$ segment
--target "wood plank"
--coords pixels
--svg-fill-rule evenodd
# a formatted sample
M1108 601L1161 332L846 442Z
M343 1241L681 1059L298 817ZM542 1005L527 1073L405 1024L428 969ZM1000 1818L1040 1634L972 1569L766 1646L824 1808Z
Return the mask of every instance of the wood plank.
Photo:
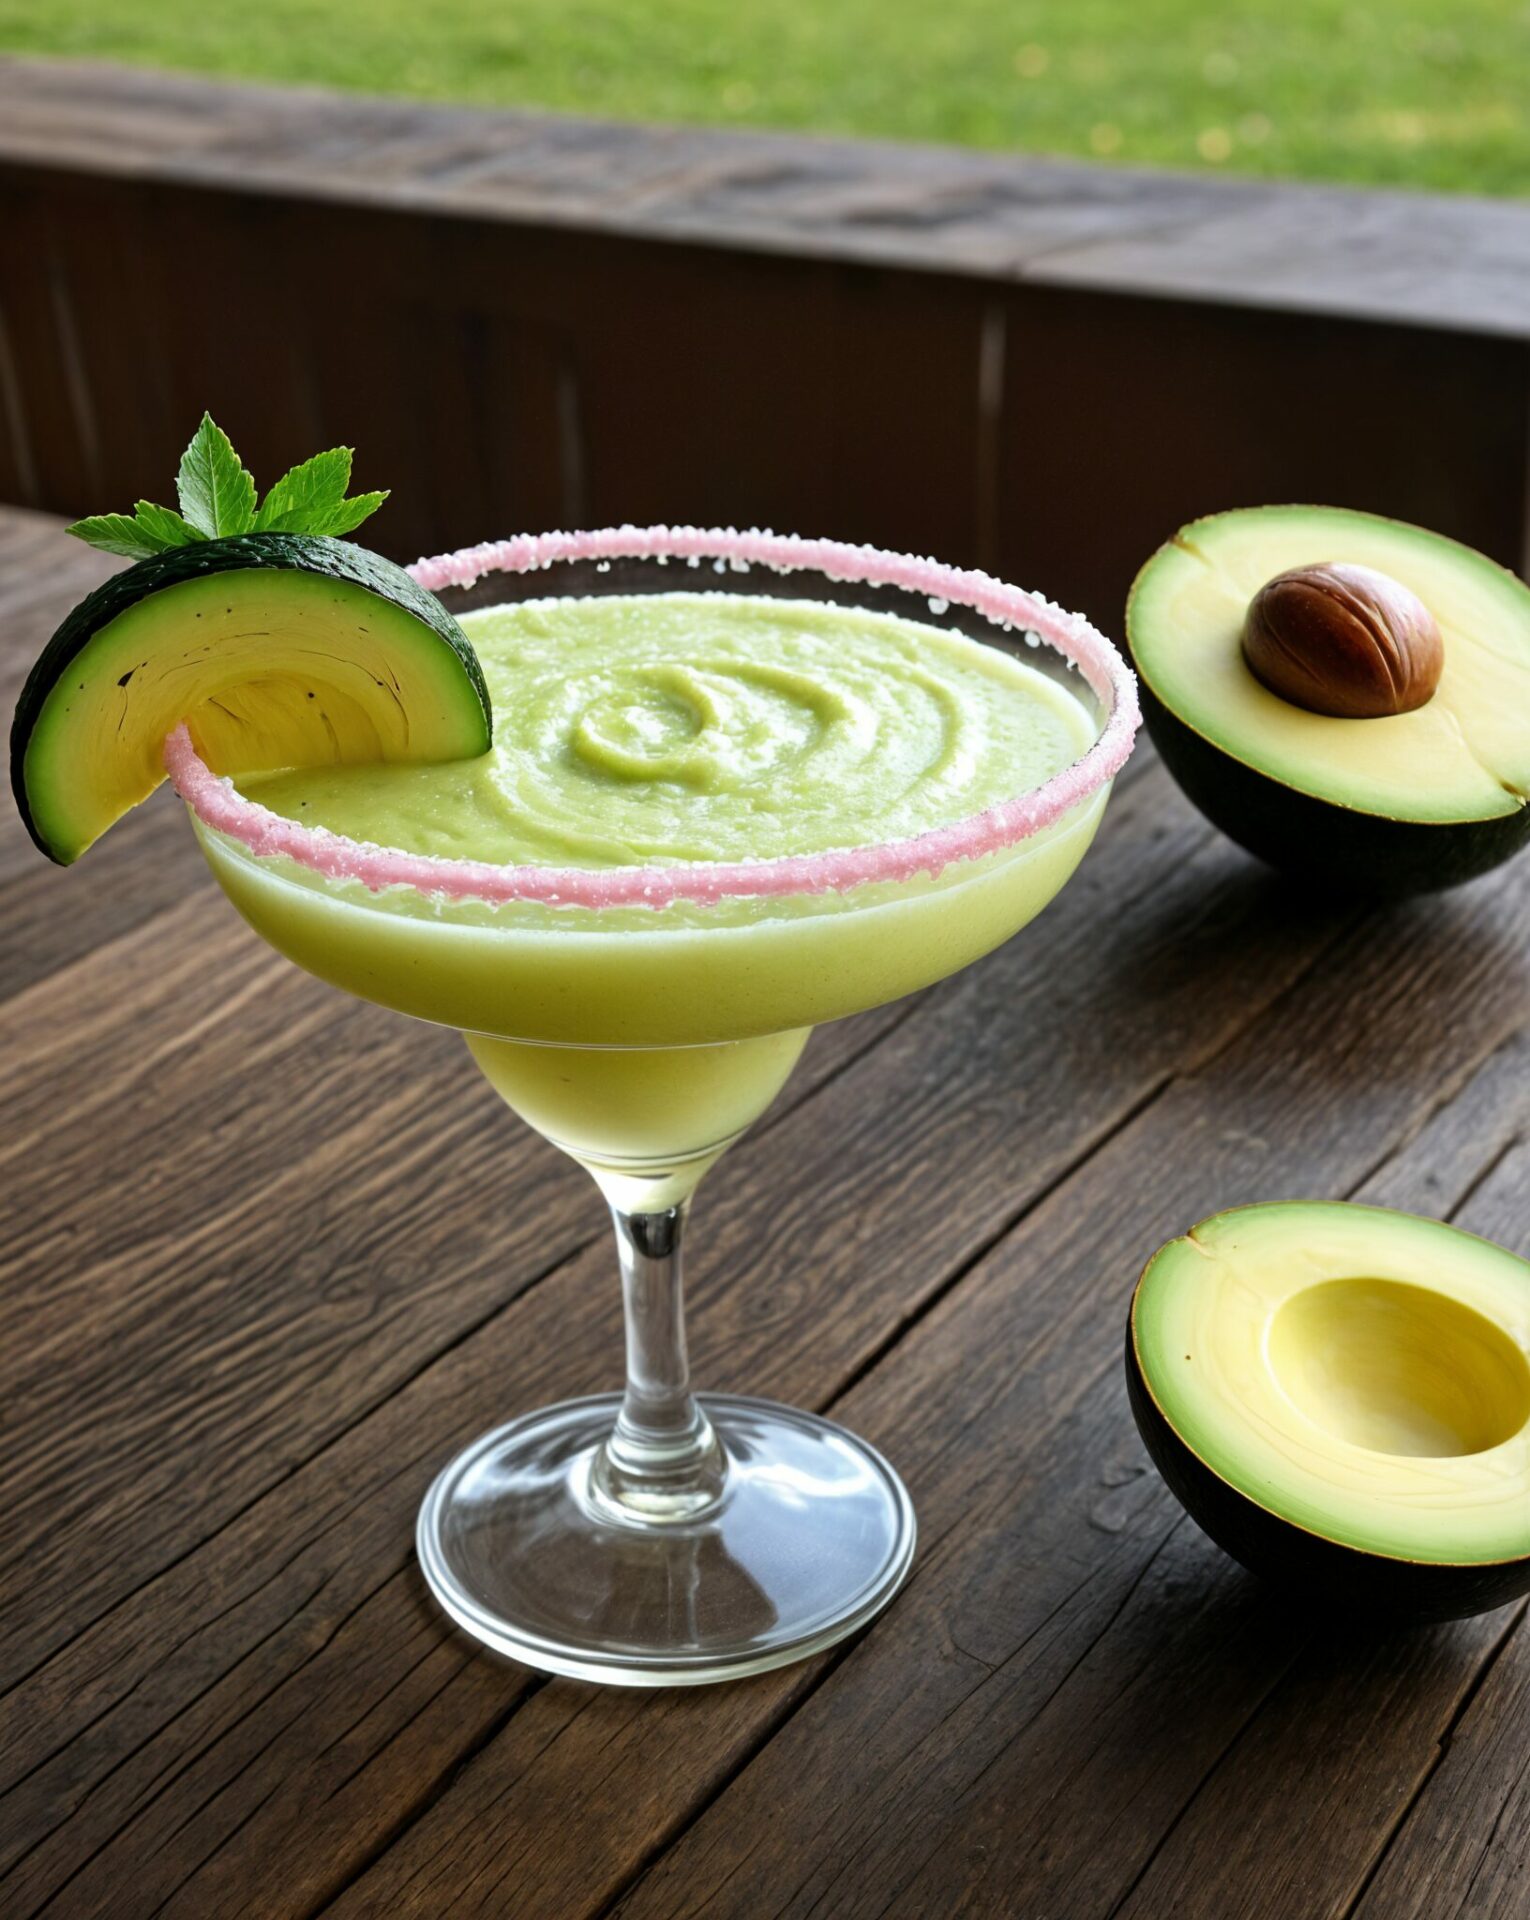
M1150 1245L1210 1206L1296 1187L1419 1206L1521 1245L1530 1211L1525 953L1530 868L1368 920L1303 904L1201 826L1145 754L1120 785L1099 850L1038 928L923 1003L822 1035L787 1107L709 1187L697 1257L695 1349L702 1379L838 1408L910 1473L925 1535L915 1579L887 1618L853 1647L746 1687L653 1699L548 1683L475 1655L435 1614L408 1556L411 1514L433 1465L456 1443L516 1406L609 1384L620 1331L608 1259L579 1176L499 1118L451 1040L333 996L268 956L198 881L113 936L138 877L190 850L170 802L114 833L95 887L29 863L1 885L8 910L39 875L91 896L48 966L0 1007L0 1228L18 1276L7 1284L5 1496L27 1569L4 1640L14 1685L0 1729L0 1905L7 1914L401 1914L792 1913L1349 1914L1519 1912L1525 1652L1515 1614L1391 1641L1329 1631L1264 1593L1200 1538L1145 1469L1123 1406L1116 1353L1126 1288ZM47 527L0 521L0 603L48 617L32 586ZM785 1275L768 1293L740 1281L757 1264ZM49 935L34 904L17 955Z
M17 816L8 812L0 836L0 882L4 911L0 918L0 1002L72 965L95 948L124 936L190 895L210 892L210 882L181 809L167 792L116 826L108 843L90 851L88 867L63 869L51 865L26 837Z
M69 510L159 487L190 420L210 404L264 476L328 438L352 442L396 494L370 536L397 558L567 518L720 520L818 529L1012 570L1118 631L1126 585L1142 557L1185 517L1233 502L1328 497L1440 527L1514 566L1523 562L1528 487L1522 423L1530 387L1530 213L1516 206L1075 167L1008 156L511 115L0 60L0 192L22 243L0 260L0 325L29 421L0 484ZM335 328L331 316L365 307L366 327ZM1123 433L1154 458L1123 459Z
M1530 920L1530 884L1518 882L1408 919L1416 967L1372 924L1201 1074L1180 1081L1040 1208L837 1410L872 1438L897 1437L931 1544L907 1593L617 1910L624 1914L857 1915L1027 1911L1089 1915L1110 1913L1187 1801L1300 1650L1308 1623L1201 1540L1142 1462L1128 1418L1117 1356L1127 1292L1144 1254L1207 1207L1294 1192L1337 1193L1362 1182L1387 1136L1411 1131L1435 1106L1438 1081L1457 1079L1524 1018L1523 973L1514 949ZM416 1837L374 1869L374 1883L398 1892ZM460 1911L493 1911L493 1867L484 1876ZM1481 936L1486 969L1466 985L1461 962ZM450 1810L450 1794L417 1829L420 1849ZM1216 1911L1293 1912L1232 1904L1244 1884ZM1449 1003L1451 1032L1425 1010Z
M982 297L971 287L674 248L660 250L608 240L596 248L567 234L526 232L512 245L477 224L369 215L338 241L331 224L306 217L298 226L310 287L375 279L379 257L408 269L381 289L370 334L362 346L315 331L311 356L329 435L364 442L379 472L412 475L407 493L387 509L391 548L439 549L463 539L562 519L796 525L971 559L978 525L978 349ZM421 365L434 369L430 409L379 408L378 394L403 391ZM609 326L612 287L619 288L625 325ZM914 389L899 380L910 362L926 370Z
M1007 297L1009 347L998 473L999 571L1009 577L1047 579L1049 592L1119 634L1131 579L1144 558L1187 520L1232 506L1322 500L1389 515L1460 538L1514 569L1523 563L1527 518L1523 421L1530 409L1530 361L1519 346L1396 327L1386 331L1287 314L1216 310L1178 302L1026 288ZM1151 459L1122 458L1127 418L1133 445L1153 449ZM1101 369L1151 369L1151 377L1101 377ZM1086 491L1092 511L1077 511Z
M1527 1872L1524 1835L1530 1811L1530 1772L1525 1761L1525 1727L1530 1708L1530 1636L1520 1624L1459 1724L1451 1728L1442 1760L1355 1911L1356 1920L1514 1920L1525 1912Z
M177 808L167 797L122 823L79 873L55 868L34 848L14 808L0 805L0 1002L142 923L194 890L209 884ZM65 610L124 564L64 536L56 517L7 511L0 515L0 709L12 707L26 674Z
M0 703L11 707L35 655L74 600L86 594L125 564L62 534L62 522L51 514L7 507L0 511Z
M308 336L319 327L342 333L360 353L373 322L346 324L357 302L367 306L381 294L380 275L351 285L348 298L333 281L309 281L302 250L294 247L290 209L252 194L226 198L170 191L158 186L126 202L142 210L138 270L158 337L150 351L159 371L160 394L144 444L139 489L158 499L173 482L181 448L204 411L211 411L264 489L291 465L335 441L324 436ZM344 440L360 451L358 479L363 486L405 484L402 475L373 480L369 439L363 434ZM199 271L188 277L185 262L195 260ZM110 203L116 196L98 187L100 197Z
M66 537L56 516L6 508L0 511L0 709L11 712L34 660L68 608L119 569L123 562ZM31 871L38 858L14 809L0 808L0 886L18 873ZM7 939L7 930L0 927L0 940Z
M1530 1723L1530 1634L1521 1612L1449 1722L1441 1728L1420 1772L1417 1802L1399 1810L1398 1824L1355 1906L1344 1909L1347 1920L1451 1920L1513 1920L1525 1910L1528 1873L1524 1836L1530 1809L1525 1729ZM1522 1125L1513 1140L1485 1166L1465 1222L1477 1230L1523 1246L1530 1209L1530 1128ZM1523 1088L1530 1047L1522 1047L1504 1070L1518 1071Z
M40 504L40 481L22 375L7 318L4 296L0 292L0 500L30 507ZM6 202L5 190L0 187L0 210Z
M1369 318L1524 339L1530 326L1530 216L1511 202L1109 168L1007 153L730 130L612 125L568 116L376 100L314 89L233 86L192 76L10 58L0 62L0 166L91 171L227 190L394 204L406 197L430 213L539 224L898 268L1077 286L1101 291Z
M0 1008L0 1099L7 1109L4 1271L12 1339L0 1360L7 1407L5 1470L11 1523L0 1566L27 1572L0 1600L8 1681L217 1528L543 1272L604 1231L583 1173L504 1114L495 1096L463 1060L459 1037L338 996L271 955L209 889ZM825 1036L781 1100L783 1115L908 1011L881 1009ZM523 1196L507 1217L480 1202L500 1189ZM332 1190L344 1198L325 1206L305 1197Z
M1161 773L1128 783L1086 868L1028 937L941 989L896 1033L715 1177L696 1258L694 1340L699 1378L821 1404L882 1348L959 1267L1181 1062L1197 1057L1271 1001L1335 934L1332 912L1302 913L1182 810L1166 819ZM514 1407L607 1383L618 1346L617 1305L602 1244L540 1284L389 1396L230 1524L76 1639L11 1696L16 1725L48 1730L7 1753L5 1779L18 1781L0 1827L35 1844L6 1895L24 1913L78 1869L77 1910L120 1899L126 1858L146 1907L238 1831L237 1852L208 1873L257 1876L262 1910L300 1910L319 1882L332 1889L434 1788L401 1760L396 1797L351 1793L321 1815L312 1767L349 1722L381 1707L400 1670L369 1630L364 1660L345 1621L385 1577L405 1578L412 1511L431 1466L458 1442ZM267 1450L265 1396L312 1400L304 1368L291 1365L285 1385L268 1376L215 1490L193 1488L206 1534L230 1476L254 1477L246 1454ZM589 1884L619 1884L650 1835L619 1823L589 1857ZM285 1783L245 1766L243 1742L272 1739L261 1701L282 1689L294 1730L267 1755ZM446 1220L450 1161L399 1185L432 1222ZM329 1350L320 1361L327 1392L347 1393L365 1358L338 1365ZM202 1814L154 1787L190 1765ZM736 1283L743 1262L786 1270L766 1296ZM1022 1103L979 1063L1000 1060L1029 1073ZM454 1272L480 1229L467 1220L441 1245ZM145 1645L136 1625L147 1607L163 1624L173 1652ZM507 1678L496 1703L475 1694L487 1719L515 1707L520 1683ZM366 1701L329 1680L352 1666L371 1675ZM1102 952L1096 929L1102 899L1114 904L1117 940ZM118 1550L146 1574L155 1566L124 1525ZM697 1744L685 1775L716 1773L718 1754ZM333 1217L340 1237L362 1229L340 1196ZM505 1220L479 1205L486 1243L504 1237ZM303 1851L291 1842L294 1821L324 1840ZM59 1600L80 1624L79 1597L60 1585ZM467 1212L486 1187L483 1179L463 1183ZM465 1747L486 1729L471 1715L462 1723ZM917 1204L938 1177L942 1207ZM280 1856L286 1893L265 1877ZM67 1563L77 1574L92 1528ZM236 1222L226 1259L242 1262ZM280 1232L280 1208L259 1226ZM199 1447L217 1444L208 1420Z
M57 208L34 185L27 205L47 226L60 280L81 312L80 351L94 394L96 466L49 488L62 505L163 491L189 422L210 407L262 480L321 443L360 447L364 472L395 489L368 537L399 558L572 517L796 525L972 560L987 507L978 457L980 291L966 284L675 247L662 249L531 232L509 245L497 228L363 205L339 223L331 209L246 193L232 197L112 183L70 183ZM122 333L101 333L109 301L84 298L126 248L135 292L119 315ZM137 403L124 367L140 357L154 369ZM331 324L361 296L370 316L361 331ZM609 327L612 286L619 286L627 325ZM429 404L403 403L426 376ZM925 370L912 388L901 377L909 363ZM189 286L186 259L206 269Z
M29 488L19 502L74 513L85 511L91 469L76 344L68 330L69 301L63 237L49 221L50 208L29 182L0 171L0 217L8 244L0 252L0 320L5 352L6 411L11 420L14 478Z
M1346 1917L1399 1820L1450 1744L1461 1713L1522 1618L1516 1608L1411 1634L1306 1622L1306 1644L1176 1824L1120 1912L1123 1920L1146 1920L1169 1911L1188 1920L1219 1920L1225 1913ZM1530 1126L1530 1032L1521 1030L1448 1095L1409 1144L1375 1171L1355 1196L1370 1203L1423 1210L1522 1248L1530 1237L1530 1166L1509 1174L1503 1166Z
M1246 1723L1121 1909L1122 1920L1161 1915L1262 1917L1347 1915L1378 1847L1407 1805L1458 1711L1520 1617L1519 1610L1408 1635L1317 1627ZM1441 1915L1447 1908L1433 1905L1418 1911Z
M1407 1812L1401 1833L1355 1907L1345 1910L1362 1920L1447 1920L1459 1915L1476 1920L1514 1920L1525 1911L1526 1862L1523 1836L1527 1810L1524 1726L1530 1703L1530 1641L1521 1618L1463 1717L1446 1730L1439 1769L1428 1778L1417 1807Z

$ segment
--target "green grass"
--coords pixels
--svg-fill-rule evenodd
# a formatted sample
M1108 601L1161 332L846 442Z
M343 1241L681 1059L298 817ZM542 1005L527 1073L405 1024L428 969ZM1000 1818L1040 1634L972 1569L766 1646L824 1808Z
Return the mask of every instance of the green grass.
M485 103L529 105L607 116L868 134L1183 167L1517 195L1530 192L1530 0L1259 0L1235 7L1190 0L254 0L159 0L140 8L115 0L0 0L0 49L167 65L217 74Z

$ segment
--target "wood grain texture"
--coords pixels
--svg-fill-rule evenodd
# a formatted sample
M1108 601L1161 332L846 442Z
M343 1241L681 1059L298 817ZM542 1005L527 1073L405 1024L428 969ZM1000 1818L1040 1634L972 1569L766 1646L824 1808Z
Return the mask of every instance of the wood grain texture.
M0 885L4 894L0 919L0 1002L135 926L203 879L198 860L163 804L125 822L112 842L126 857L115 860L91 859L87 883L40 858L10 801L0 804ZM12 511L0 516L0 711L9 715L28 669L69 605L106 579L122 563L63 536L53 516Z
M546 1681L476 1654L432 1609L410 1557L411 1517L433 1469L458 1443L517 1409L611 1384L621 1337L610 1250L583 1176L504 1117L448 1036L343 1000L267 954L199 875L172 802L124 825L91 856L97 885L22 858L0 869L2 904L24 903L0 1024L0 1209L9 1337L1 1348L0 1912L23 1916L507 1916L535 1920L991 1915L1042 1920L1518 1914L1529 1671L1517 1612L1411 1637L1341 1633L1269 1596L1195 1532L1146 1465L1128 1417L1117 1353L1130 1284L1153 1246L1213 1208L1255 1198L1344 1193L1441 1214L1520 1247L1530 1231L1530 864L1456 894L1373 915L1307 902L1205 829L1145 751L1118 786L1096 851L1045 917L1011 946L919 1000L820 1034L781 1105L703 1192L690 1291L697 1377L835 1410L904 1470L921 1515L921 1553L910 1585L866 1636L813 1662L737 1687L646 1697ZM78 587L12 587L25 612L3 672ZM49 522L0 518L0 551L34 560L51 552Z
M934 1343L928 1364L885 1362L836 1409L863 1431L904 1436L900 1456L927 1528L940 1542L878 1633L865 1640L620 1909L657 1916L700 1887L688 1911L720 1914L1109 1913L1314 1629L1207 1545L1146 1470L1126 1416L1117 1352L1129 1288L1146 1252L1209 1208L1295 1194L1342 1194L1363 1184L1386 1137L1411 1133L1434 1108L1439 1080L1488 1055L1524 1023L1527 979L1513 948L1530 922L1530 875L1472 902L1392 922L1393 941L1366 924L1202 1070L1185 1074L1022 1223L909 1340ZM1289 1915L1270 1859L1255 1857L1245 1883L1217 1879L1218 1860L1199 1861L1215 1889L1205 1911ZM1421 1032L1420 1010L1454 988L1470 949L1498 983L1451 1032ZM1397 963L1403 931L1418 968Z
M7 1672L23 1671L59 1636L94 1617L333 1435L421 1364L420 1334L442 1347L604 1229L582 1173L505 1116L495 1096L464 1063L459 1037L343 1001L281 963L238 923L219 895L206 889L0 1008L0 1097L8 1114L6 1290L14 1337L1 1361L11 1470L27 1483L13 1505L10 1547L28 1574L0 1599ZM901 1016L895 1009L850 1023L813 1054L782 1100L782 1114ZM89 1318L94 1339L66 1378L51 1363L71 1309ZM136 1442L145 1456L107 1480L102 1455L127 1463ZM130 1020L112 982L133 981ZM438 1235L460 1209L447 1260ZM328 1189L332 1198L317 1209L294 1198ZM503 1212L482 1204L490 1191L513 1196ZM188 1455L206 1477L186 1484Z
M701 1242L696 1280L696 1345L700 1375L721 1385L757 1384L799 1397L823 1398L848 1366L860 1363L941 1278L945 1237L940 1218L925 1217L926 1251L908 1250L909 1226L891 1190L882 1197L875 1220L865 1220L868 1169L843 1158L813 1170L799 1202L812 1229L782 1215L779 1194L804 1180L798 1154L775 1162L768 1135L736 1162L745 1179L754 1168L752 1209L736 1228L715 1221ZM1003 1097L963 1102L962 1089L942 1071L941 1053L954 1042L970 1047L985 1030L1021 1048L1037 1019L1067 1014L1070 995L1083 992L1096 912L1087 902L1087 871L1031 936L1038 942L1055 926L1057 971L1077 977L1065 994L1043 971L1023 969L1023 950L1016 948L1002 958L1022 966L1023 992L1001 1000L1004 1018L996 1021L979 968L953 993L948 1021L915 1053L903 1048L883 1061L880 1048L867 1060L878 1072L870 1092L857 1072L846 1072L825 1091L830 1107L823 1138L862 1137L896 1121L899 1152L922 1154L921 1165L938 1168L934 1154L960 1144L973 1124L1000 1138L1017 1135L1015 1151L1028 1162L1026 1180L1046 1180L1071 1141L1048 1139L1048 1116L1040 1097L1024 1108ZM602 1239L561 1280L555 1293L539 1287L530 1298L536 1329L509 1324L501 1330L512 1357L505 1379L491 1369L478 1389L471 1413L463 1416L461 1382L451 1370L420 1383L432 1395L446 1389L452 1429L437 1442L441 1453L507 1407L561 1392L589 1390L609 1380L617 1339L615 1295L608 1278L609 1254ZM1123 1004L1122 1014L1151 1050L1141 1055L1109 1030L1091 1031L1079 1021L1075 1043L1105 1067L1089 1123L1106 1125L1115 1106L1139 1098L1176 1046L1183 1046L1198 1015L1196 981L1158 963L1162 907L1141 891L1133 930L1123 939L1122 958L1130 954L1157 992L1138 1009ZM1288 969L1304 960L1328 929L1326 919L1289 928L1285 953L1268 941L1267 929L1248 918L1257 898L1235 883L1215 903L1198 900L1195 852L1207 841L1198 823L1185 819L1175 837L1175 853L1187 867L1181 900L1186 938L1204 951L1216 950L1228 964L1225 986L1227 1018L1239 1018L1244 997L1275 991ZM1130 781L1119 799L1115 841L1096 858L1111 862L1100 883L1131 875L1164 832L1148 790L1161 775ZM1016 1175L1008 1155L974 1160L966 1177L973 1182L973 1218L965 1224L957 1258L984 1229L983 1215L1013 1207ZM422 1169L431 1196L425 1205L390 1155L377 1172L377 1183L400 1191L402 1203L433 1223L442 1220L443 1190L439 1166ZM245 1215L253 1244L247 1257L258 1262L257 1302L279 1281L285 1264L259 1243L282 1213L268 1205ZM195 1279L201 1262L184 1247L178 1257L189 1286L209 1293L216 1313L229 1255L227 1224L207 1241L212 1271L205 1283ZM775 1258L785 1261L788 1273L767 1297L743 1295L726 1282L745 1249L756 1267L768 1271ZM172 1398L164 1418L197 1421L201 1445L217 1447L218 1407L202 1410L205 1390L195 1393L189 1407ZM391 1528L400 1557L407 1547L408 1507L421 1489L419 1482L397 1489L397 1504L385 1515L372 1510L366 1522ZM255 1440L282 1430L294 1405L307 1404L296 1381L263 1406ZM492 1172L469 1172L477 1151L491 1153L497 1166L510 1142L492 1128L479 1126L463 1174L480 1195ZM72 1682L55 1674L39 1677L55 1714L61 1690L70 1696L70 1711L93 1712L100 1704L93 1688L78 1698ZM377 1024L381 1033L413 1036L414 1030L361 1007L349 1008L320 993L319 1009ZM268 1517L225 1542L242 1577L254 1537L287 1532ZM487 1244L513 1267L515 1245L504 1246L504 1216L480 1206ZM455 1248L447 1280L462 1296L474 1287L465 1244ZM251 1435L232 1436L248 1465L220 1477L217 1498L225 1498L225 1483L264 1468L260 1454L250 1463ZM874 1290L845 1290L857 1273L876 1272L896 1260L900 1271ZM392 1255L393 1280L369 1284L405 1285L414 1260L406 1240ZM825 1289L831 1308L817 1319L802 1310L808 1282ZM326 1469L286 1491L327 1501ZM250 1043L250 1026L230 1009L230 1038L237 1047ZM115 1537L122 1540L138 1525L135 1487ZM279 1126L287 1075L278 1073L273 1084L273 1122ZM802 1352L816 1370L809 1378L786 1371L791 1355ZM581 1298L601 1309L593 1329L568 1300ZM429 1108L437 1128L447 1120L440 1088L431 1090ZM292 1020L292 1005L272 1007L273 1029L285 1029ZM319 1026L305 1024L293 1042L306 1055ZM111 1218L127 1198L108 1187L102 1211ZM184 1086L166 1092L166 1113L173 1114L188 1091ZM1060 1058L1053 1069L1056 1093L1062 1093L1068 1063ZM278 966L276 979L308 992L316 991ZM83 1652L85 1673L97 1672L99 1655L93 1646ZM746 1316L740 1324L716 1323L714 1314L735 1311ZM111 1689L137 1684L131 1675L112 1671ZM334 1252L320 1250L307 1272L322 1271ZM460 1079L463 1094L484 1099L471 1077ZM589 1203L570 1169L569 1174L587 1222ZM527 1141L553 1170L563 1171L555 1156ZM377 1078L355 1060L356 1076L365 1085ZM427 1297L418 1311L439 1316L441 1306ZM244 942L261 965L272 965L253 941ZM369 1182L357 1205L369 1208L375 1198ZM271 1313L271 1338L281 1338L282 1319ZM303 1311L310 1330L321 1307L316 1303ZM716 1367L706 1362L716 1340L723 1350ZM1231 965L1241 938L1245 971ZM528 1364L536 1369L528 1383L513 1384ZM66 1555L59 1567L60 1586L67 1581L70 1562ZM172 1209L167 1226L174 1226L174 1194L157 1202ZM252 1630L248 1613L233 1625L240 1632ZM122 1579L125 1568L113 1560L109 1578ZM183 1690L190 1676L182 1669L172 1684ZM203 1036L196 1057L205 1064L208 1038ZM270 1631L269 1616L261 1612L257 1631ZM309 1231L302 1216L291 1222L295 1232ZM137 1548L140 1561L153 1544L151 1538ZM727 1278L715 1295L714 1271ZM411 1404L407 1398L392 1409L399 1416ZM326 1075L321 1058L313 1067L321 1081ZM279 1301L250 1309L263 1315ZM718 1177L720 1183L735 1171L728 1165ZM259 1370L251 1383L264 1394ZM110 1621L115 1633L131 1622ZM283 1593L263 1597L281 1605ZM148 1354L139 1365L155 1370ZM167 989L174 1003L179 982ZM109 1738L121 1730L97 1728ZM504 1181L517 1177L507 1165Z

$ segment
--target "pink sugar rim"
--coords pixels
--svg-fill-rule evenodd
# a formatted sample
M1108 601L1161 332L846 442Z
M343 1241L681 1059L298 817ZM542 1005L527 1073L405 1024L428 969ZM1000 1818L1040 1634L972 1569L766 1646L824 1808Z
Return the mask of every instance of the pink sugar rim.
M430 895L489 902L528 901L599 908L632 904L660 908L679 901L707 904L726 898L844 891L868 883L937 875L949 864L999 851L1053 824L1117 773L1131 752L1140 719L1135 678L1114 645L1084 618L985 574L861 545L756 531L625 526L591 531L527 534L417 561L407 572L424 588L469 587L488 572L525 573L577 560L656 559L763 565L781 571L812 570L831 580L897 588L978 611L999 625L1033 632L1074 664L1109 710L1105 728L1084 756L1037 788L953 824L877 845L735 863L695 862L599 870L497 865L383 848L287 819L246 798L201 761L183 724L167 739L163 755L177 792L205 825L238 841L256 857L284 856L327 878L357 880L374 893L399 885Z

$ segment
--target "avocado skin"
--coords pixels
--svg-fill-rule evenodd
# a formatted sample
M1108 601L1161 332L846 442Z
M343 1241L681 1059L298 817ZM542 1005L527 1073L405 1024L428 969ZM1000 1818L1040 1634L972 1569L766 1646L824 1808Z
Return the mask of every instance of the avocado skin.
M284 569L340 580L388 599L422 621L457 654L481 706L487 739L492 722L492 705L479 662L464 632L446 608L401 568L364 548L331 537L272 532L246 534L188 544L142 560L114 575L74 607L53 634L27 676L15 710L10 737L11 784L18 810L32 840L50 858L56 857L36 828L24 787L25 748L51 690L94 635L142 599L173 586L225 572Z
M1223 833L1263 861L1316 887L1375 900L1398 899L1460 885L1496 867L1530 843L1530 805L1521 805L1514 813L1480 821L1436 823L1395 820L1334 804L1276 781L1203 738L1158 699L1137 668L1146 729L1165 764L1188 799Z
M1530 1558L1478 1565L1405 1561L1343 1545L1307 1531L1254 1502L1210 1470L1169 1425L1149 1391L1138 1358L1129 1317L1125 1345L1125 1368L1130 1406L1142 1441L1164 1481L1193 1519L1217 1545L1251 1571L1291 1591L1298 1599L1403 1627L1475 1616L1507 1604L1530 1592Z

